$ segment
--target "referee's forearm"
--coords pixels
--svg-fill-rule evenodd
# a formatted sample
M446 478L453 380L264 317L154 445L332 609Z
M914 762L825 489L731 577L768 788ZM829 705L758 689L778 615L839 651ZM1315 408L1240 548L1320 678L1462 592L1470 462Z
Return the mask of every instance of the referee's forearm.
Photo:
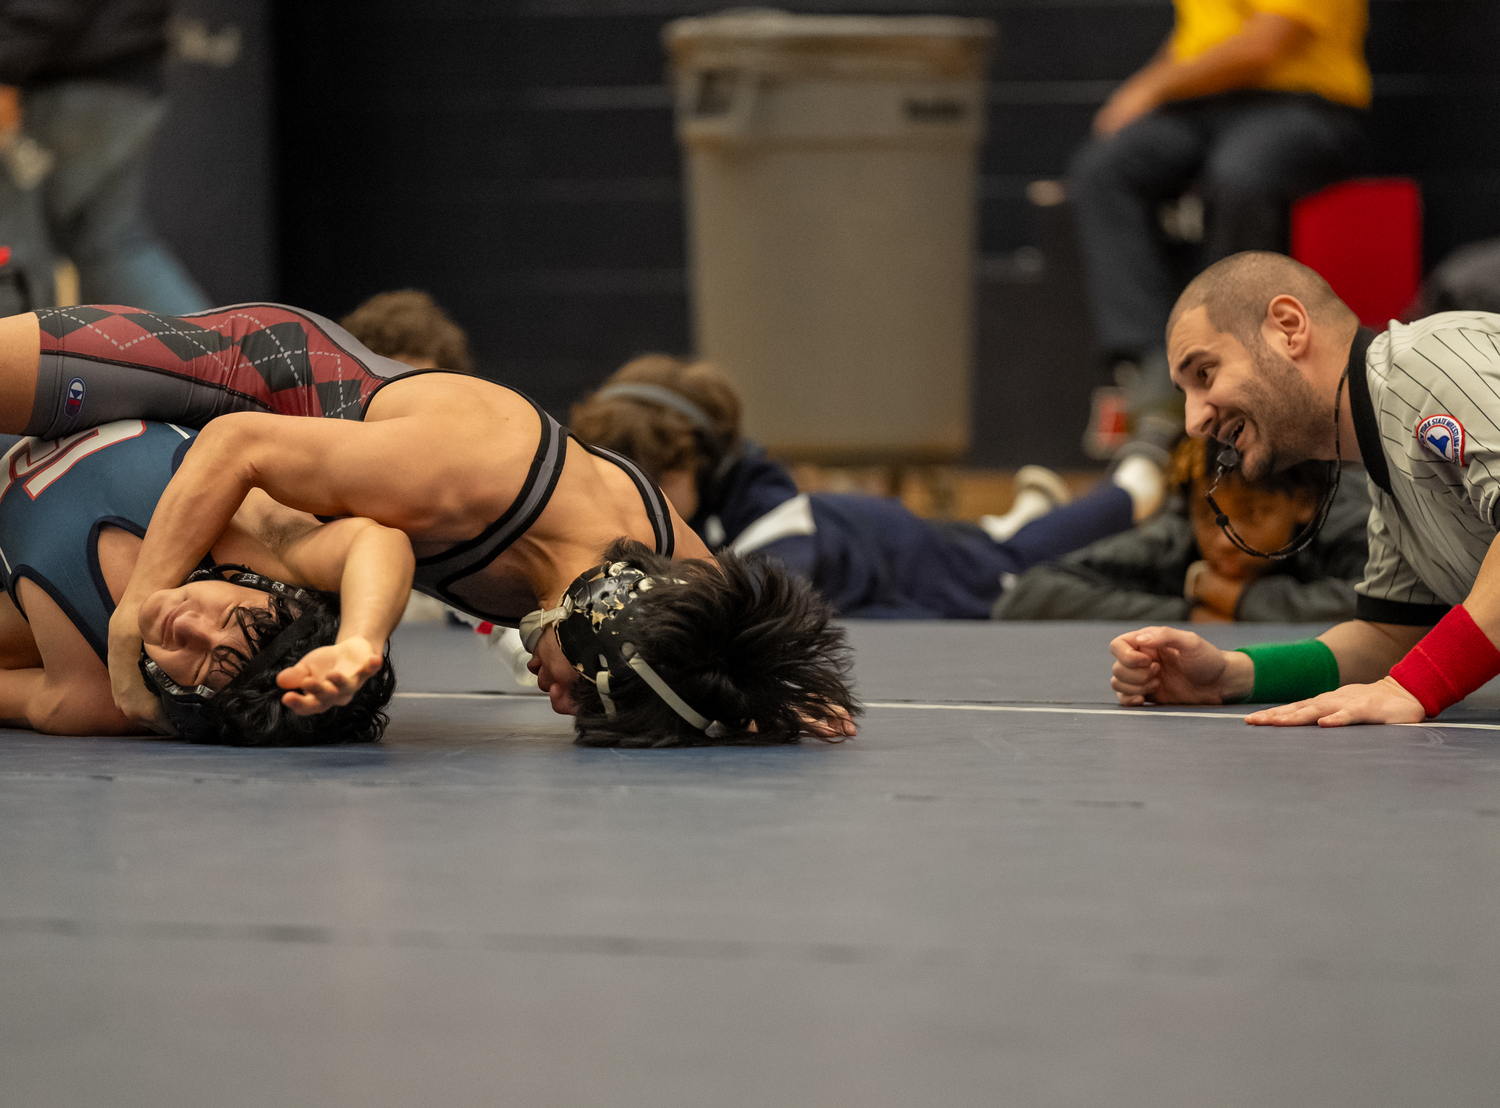
M1412 626L1378 623L1362 620L1355 620L1337 625L1319 637L1332 651L1338 663L1340 684L1365 684L1375 682L1387 676L1390 670L1431 627L1425 626Z

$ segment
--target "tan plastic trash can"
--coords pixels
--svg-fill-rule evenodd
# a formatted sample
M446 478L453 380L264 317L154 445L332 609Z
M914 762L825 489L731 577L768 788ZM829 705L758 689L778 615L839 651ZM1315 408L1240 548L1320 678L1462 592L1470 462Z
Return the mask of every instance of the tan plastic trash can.
M945 461L967 450L976 200L976 158L984 120L983 72L995 26L988 20L936 17L834 17L751 10L674 21L663 31L676 77L678 131L686 157L692 298L697 353L729 371L744 395L746 432L784 456L815 461Z

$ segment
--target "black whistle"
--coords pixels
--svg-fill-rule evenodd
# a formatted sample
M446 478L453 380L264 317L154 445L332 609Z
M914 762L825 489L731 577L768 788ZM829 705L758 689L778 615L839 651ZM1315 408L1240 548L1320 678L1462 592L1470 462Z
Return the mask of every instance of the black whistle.
M1218 465L1224 469L1232 469L1237 466L1239 459L1239 455L1234 447L1225 445L1217 457Z

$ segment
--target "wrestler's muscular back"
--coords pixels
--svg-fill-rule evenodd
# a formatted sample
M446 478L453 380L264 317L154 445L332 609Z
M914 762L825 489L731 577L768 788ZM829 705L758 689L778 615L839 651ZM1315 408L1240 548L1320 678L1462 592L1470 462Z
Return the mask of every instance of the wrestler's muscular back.
M476 536L508 510L522 490L537 449L542 427L534 407L516 392L482 379L437 373L420 375L384 386L369 403L364 423L395 419L411 421L412 442L420 445L407 462L421 487L403 497L410 514L400 525L410 537L419 560ZM642 498L629 476L619 466L591 454L572 443L552 497L534 525L490 565L454 591L491 609L555 599L577 574L598 562L601 551L621 535L654 546L654 533ZM708 557L710 553L680 519L673 518L678 557Z

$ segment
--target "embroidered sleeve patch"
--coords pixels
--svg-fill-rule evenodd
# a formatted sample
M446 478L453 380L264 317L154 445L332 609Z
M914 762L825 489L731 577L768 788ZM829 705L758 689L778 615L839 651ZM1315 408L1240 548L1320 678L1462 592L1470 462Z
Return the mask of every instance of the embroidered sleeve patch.
M1423 419L1416 428L1416 437L1423 447L1447 461L1460 465L1465 465L1465 432L1460 422L1448 414L1437 414Z

